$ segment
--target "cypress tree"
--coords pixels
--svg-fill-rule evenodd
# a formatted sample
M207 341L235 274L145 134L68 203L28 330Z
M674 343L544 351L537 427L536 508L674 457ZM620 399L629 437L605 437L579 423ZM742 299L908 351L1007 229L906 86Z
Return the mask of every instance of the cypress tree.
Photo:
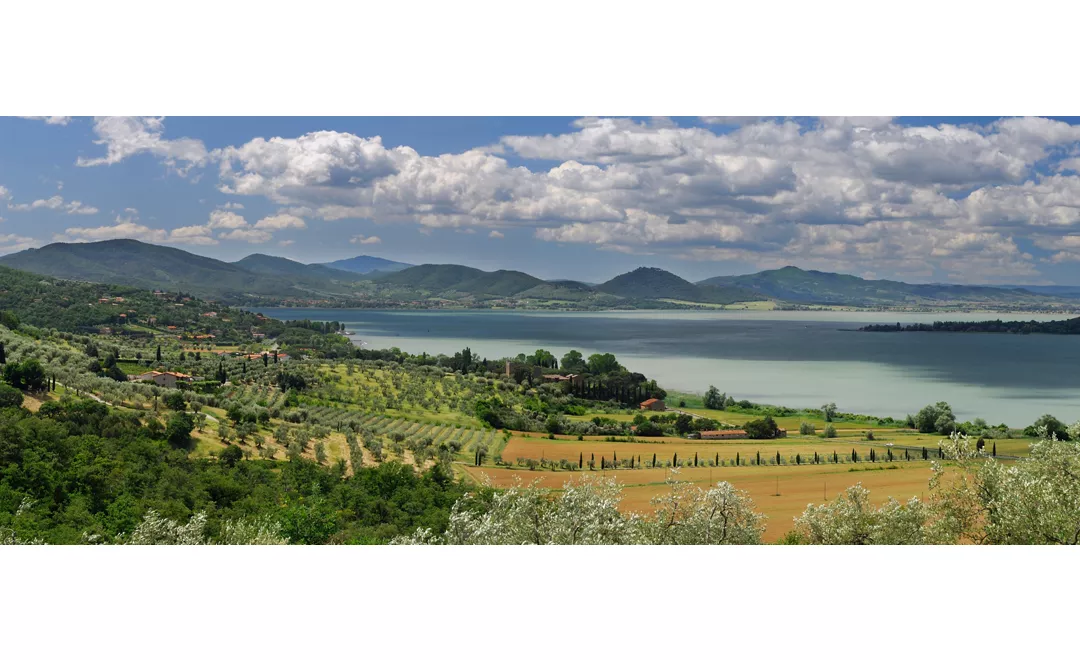
M797 453L796 457L796 461L797 465L801 465L801 455Z
M740 465L740 457L741 459L739 452L737 452L736 460L735 465L738 466Z
M776 453L776 463L778 466L781 465L781 460L780 453L778 450Z
M924 446L922 449L922 457L923 461L928 459L928 454L927 450Z
M6 357L4 343L0 341L0 365L6 364Z
M657 457L655 453L654 453L652 461L652 467L654 467L655 469L656 465Z
M613 464L617 464L617 455L613 450Z
M677 454L676 452L673 456L672 463L673 467L677 467Z
M818 464L819 460L818 454L815 450L814 457L814 464Z
M579 470L583 468L583 451L579 456Z
M852 462L857 462L858 458L856 450L853 447L852 452Z
M838 464L838 456L835 450L834 451L834 457L833 455L834 460L834 464Z
M157 345L156 354L156 361L161 363L162 359L161 347Z
M996 457L996 442L994 442L992 448L992 456Z
M694 465L696 467L698 467L698 454L699 453L695 452Z
M719 466L720 464L719 456L718 455L718 451L714 460L714 465Z
M756 464L760 466L761 463L760 452L759 450L756 454Z

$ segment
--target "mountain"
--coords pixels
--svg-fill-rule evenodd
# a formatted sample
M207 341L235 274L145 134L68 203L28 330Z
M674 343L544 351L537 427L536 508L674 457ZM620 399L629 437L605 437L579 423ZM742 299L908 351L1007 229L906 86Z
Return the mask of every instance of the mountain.
M328 283L348 283L362 281L368 279L358 273L341 270L318 264L305 264L285 258L256 253L244 258L233 264L251 272L281 277L312 288L326 287Z
M507 297L544 283L543 280L518 271L502 270L488 272L465 266L446 264L428 264L411 267L382 276L373 281L379 285L405 287L433 293L456 293L500 297Z
M801 269L791 266L746 275L713 277L702 281L698 285L738 286L772 298L796 303L871 306L938 304L953 302L1010 304L1017 303L1061 302L1054 297L1019 289L983 286L933 284L912 284L888 280L867 280L856 276Z
M339 270L362 274L366 274L374 272L395 272L409 268L411 264L393 261L377 257L363 255L355 257L321 264L315 264Z
M635 270L618 276L594 288L598 291L625 298L644 299L662 299L719 304L725 304L765 299L760 293L729 285L696 285L667 271L657 268L641 267Z
M204 298L239 300L253 295L286 297L305 293L290 283L279 278L251 272L237 265L189 253L179 249L148 244L128 239L118 239L91 243L56 243L0 257L0 265L58 278L126 285L149 289L157 288L191 293Z

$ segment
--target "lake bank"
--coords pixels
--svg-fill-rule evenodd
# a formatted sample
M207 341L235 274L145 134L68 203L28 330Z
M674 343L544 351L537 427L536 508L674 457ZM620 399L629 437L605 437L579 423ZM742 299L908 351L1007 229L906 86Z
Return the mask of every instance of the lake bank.
M642 311L596 312L433 311L398 312L334 309L275 308L254 310L282 319L338 320L356 335L349 338L372 348L397 347L410 353L453 354L468 345L477 356L504 357L546 349L559 356L572 349L585 353L612 352L626 367L645 374L671 390L702 392L711 384L739 399L802 408L833 401L846 412L903 418L931 402L949 401L960 420L983 416L988 422L1025 426L1047 411L1068 422L1080 418L1080 371L1072 367L1080 357L1080 338L1064 336L971 335L944 333L876 333L836 332L872 323L893 323L925 318L920 312ZM962 313L935 314L940 319L991 320L996 318L1059 319L1069 315Z

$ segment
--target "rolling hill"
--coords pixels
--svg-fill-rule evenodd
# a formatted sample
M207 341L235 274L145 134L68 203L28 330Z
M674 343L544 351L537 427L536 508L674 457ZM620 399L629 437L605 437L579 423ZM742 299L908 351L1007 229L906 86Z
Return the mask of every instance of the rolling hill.
M796 303L871 306L884 306L934 304L953 302L1002 304L1052 302L1060 298L1020 289L1010 289L1001 287L939 284L912 284L888 280L867 280L856 276L801 269L789 266L747 275L714 277L701 281L698 285L738 286L775 299Z
M318 264L305 264L285 258L261 254L253 254L233 263L245 270L256 273L286 278L296 283L303 283L305 287L317 288L324 287L329 283L347 283L367 280L362 274L341 270Z
M395 272L408 268L413 265L365 255L319 264L314 264L334 269L363 274L378 272L383 273Z
M594 288L598 291L625 298L642 299L664 299L717 304L762 300L766 297L759 293L735 286L727 285L696 285L667 271L657 268L641 267L633 271L622 274Z
M0 257L0 264L17 269L64 279L127 285L147 289L163 289L188 292L204 298L238 300L255 296L271 296L286 297L305 293L290 283L278 278L249 271L237 265L189 253L179 249L148 244L128 239L118 239L91 243L56 243Z

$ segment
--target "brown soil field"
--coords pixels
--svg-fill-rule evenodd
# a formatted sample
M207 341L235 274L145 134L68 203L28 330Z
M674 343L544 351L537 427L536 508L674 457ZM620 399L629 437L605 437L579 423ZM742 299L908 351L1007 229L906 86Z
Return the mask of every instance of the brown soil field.
M914 496L925 497L931 475L929 464L925 462L898 464L898 469L864 469L863 465L776 466L712 468L685 468L680 471L679 479L693 482L703 487L719 481L728 481L738 488L748 491L757 511L767 516L764 542L775 542L793 528L793 519L802 513L809 503L819 504L834 498L843 490L859 482L870 491L872 500L877 504L883 503L891 496L904 501ZM627 511L648 512L651 508L650 499L667 491L667 469L638 469L589 473L613 476L624 486L622 508ZM476 467L463 467L472 478L480 481L486 474L497 487L509 487L519 477L525 485L537 479L542 487L561 488L566 482L581 478L582 473L532 471L519 469Z

